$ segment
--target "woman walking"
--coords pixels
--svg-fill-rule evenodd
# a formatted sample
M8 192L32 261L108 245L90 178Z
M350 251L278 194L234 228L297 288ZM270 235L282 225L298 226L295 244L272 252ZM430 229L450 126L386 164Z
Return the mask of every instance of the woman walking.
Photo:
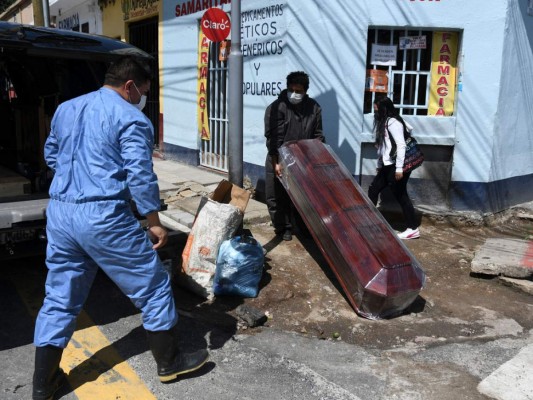
M412 127L407 124L399 114L391 99L387 97L382 97L374 101L374 131L376 139L375 143L378 152L377 173L368 190L368 195L373 204L377 205L379 195L383 189L389 186L395 198L400 204L407 227L405 231L398 234L401 239L412 239L419 238L420 234L414 208L412 203L407 193L407 183L411 172L404 173L403 168L406 146L404 133L412 131Z

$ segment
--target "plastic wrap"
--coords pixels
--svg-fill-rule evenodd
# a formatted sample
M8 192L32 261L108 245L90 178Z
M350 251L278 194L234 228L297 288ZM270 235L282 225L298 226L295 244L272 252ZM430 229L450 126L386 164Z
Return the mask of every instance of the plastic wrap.
M388 224L329 146L316 139L285 143L280 149L279 156L283 171L281 181L299 212L325 258L335 274L351 305L359 315L373 320L395 316L405 310L415 299L425 283L425 274L418 262Z
M213 286L215 295L236 295L244 297L256 297L258 293L259 283L262 277L264 265L264 254L262 246L252 237L246 236L237 236L229 240L223 242L220 247L217 260L215 277Z

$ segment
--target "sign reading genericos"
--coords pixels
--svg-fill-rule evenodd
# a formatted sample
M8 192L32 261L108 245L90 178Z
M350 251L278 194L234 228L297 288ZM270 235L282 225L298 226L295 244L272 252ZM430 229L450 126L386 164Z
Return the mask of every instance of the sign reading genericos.
M213 7L206 10L201 20L201 29L205 36L210 40L214 42L220 42L226 39L230 33L231 25L229 17L224 11L215 7Z

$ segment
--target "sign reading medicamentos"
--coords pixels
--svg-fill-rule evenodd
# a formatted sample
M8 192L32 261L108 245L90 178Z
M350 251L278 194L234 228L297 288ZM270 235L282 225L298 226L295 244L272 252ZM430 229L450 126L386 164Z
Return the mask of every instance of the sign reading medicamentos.
M215 7L213 7L206 10L201 20L201 29L204 34L207 38L213 42L220 42L226 39L230 32L231 25L229 17L225 11Z

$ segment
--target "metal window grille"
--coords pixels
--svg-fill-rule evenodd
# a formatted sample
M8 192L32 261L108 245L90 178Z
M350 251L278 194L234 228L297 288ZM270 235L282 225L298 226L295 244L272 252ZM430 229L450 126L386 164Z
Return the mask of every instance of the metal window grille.
M201 145L200 164L204 166L225 172L228 172L228 115L227 98L228 76L228 62L219 60L220 43L215 43L211 42L209 52L207 91L209 95L207 108L210 132L210 140L201 140Z
M401 29L369 29L367 55L367 69L378 69L387 72L388 78L387 96L391 98L401 114L410 115L427 115L429 100L429 84L431 65L432 31ZM373 44L398 46L396 66L380 66L371 64L371 49ZM426 49L399 49L399 39L403 36L426 36ZM371 113L373 103L376 97L386 93L365 92L365 102L364 113Z

